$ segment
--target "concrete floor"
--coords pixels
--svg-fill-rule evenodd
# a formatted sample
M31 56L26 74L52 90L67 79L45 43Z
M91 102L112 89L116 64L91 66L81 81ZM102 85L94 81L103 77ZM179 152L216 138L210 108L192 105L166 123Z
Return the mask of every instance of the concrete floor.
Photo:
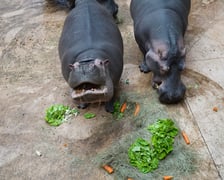
M45 109L53 104L57 103L74 106L70 97L69 89L61 74L57 48L59 36L67 13L64 9L53 7L43 0L16 0L12 1L2 0L0 10L0 36L1 40L0 47L0 135L0 180L23 179L93 179L99 180L114 179L114 175L108 175L99 167L92 168L91 176L84 170L88 169L88 162L81 165L76 169L77 158L82 159L93 156L110 146L113 140L117 140L126 132L131 130L130 126L120 123L109 121L111 115L104 112L104 107L96 105L81 111L81 114L88 111L96 112L98 119L87 121L80 115L70 122L55 128L51 127L44 122ZM186 69L183 73L183 80L187 87L186 99L180 104L171 106L161 105L169 116L177 120L180 128L185 130L190 137L191 143L188 148L194 149L201 156L201 163L196 172L188 177L184 176L176 179L205 179L224 179L224 130L224 71L224 10L224 0L192 0L192 7L189 21L189 25L185 40L187 49ZM134 40L132 22L129 12L129 6L130 0L117 0L120 7L119 17L124 21L119 26L123 36L125 51L124 57L125 65L121 83L121 92L130 92L134 90L136 94L148 89L156 99L157 95L150 85L151 74L146 75L139 73L138 66L142 56ZM125 79L129 79L130 83L127 88L124 84ZM41 151L42 157L37 156L36 151ZM218 112L213 111L213 107L218 107Z

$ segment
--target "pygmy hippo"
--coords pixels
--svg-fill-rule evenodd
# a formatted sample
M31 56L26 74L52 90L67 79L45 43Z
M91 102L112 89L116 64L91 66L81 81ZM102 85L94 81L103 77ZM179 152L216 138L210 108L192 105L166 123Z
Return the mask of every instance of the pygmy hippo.
M114 0L97 0L99 3L106 7L107 10L112 14L115 19L118 12L118 6L115 2ZM73 9L75 6L76 0L54 0L54 2L55 2L62 5L67 7L71 9ZM47 0L50 1L52 0Z
M187 27L190 8L191 3L190 0L131 0L131 13L134 23L134 32L136 41L138 44L140 49L144 55L143 61L139 67L142 72L146 73L152 71L153 75L153 87L158 87L159 99L162 103L176 103L183 99L186 89L185 85L181 82L181 72L184 68L185 64L185 59L186 53L184 43L184 35Z
M106 102L105 107L108 112L113 112L113 105L115 92L119 82L123 69L123 43L120 31L115 23L112 15L96 0L76 0L75 8L72 9L66 18L59 43L59 54L61 62L62 72L64 78L72 89L72 97L79 107L84 108L90 103L101 102Z

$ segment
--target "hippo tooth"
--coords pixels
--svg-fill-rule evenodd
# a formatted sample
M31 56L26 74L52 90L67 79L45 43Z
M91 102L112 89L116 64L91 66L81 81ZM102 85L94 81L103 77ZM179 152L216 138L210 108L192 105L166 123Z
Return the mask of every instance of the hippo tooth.
M101 86L101 88L99 89L81 90L83 91L77 90L73 90L71 95L73 99L74 98L79 98L87 94L94 94L92 95L97 94L106 94L108 90L106 86Z

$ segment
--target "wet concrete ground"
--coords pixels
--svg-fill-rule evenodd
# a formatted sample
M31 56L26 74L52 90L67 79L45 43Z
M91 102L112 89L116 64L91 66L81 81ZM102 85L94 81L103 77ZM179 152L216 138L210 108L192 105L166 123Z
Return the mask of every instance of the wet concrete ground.
M43 0L34 0L30 1L20 0L9 1L3 0L0 7L0 36L1 40L0 47L0 125L0 179L97 179L114 179L114 175L109 175L96 165L94 168L87 159L96 156L127 133L132 131L131 125L125 121L114 121L111 115L104 112L104 106L94 105L81 111L80 115L71 121L56 128L51 127L44 122L45 109L52 105L57 103L74 106L70 97L70 91L61 74L60 66L57 49L58 41L67 12L63 9L52 6ZM224 77L224 38L223 34L224 28L224 0L193 0L188 29L185 40L187 49L186 69L183 74L183 79L188 89L184 102L171 106L161 105L157 100L157 93L151 88L150 81L151 75L141 74L137 68L142 56L134 40L132 22L129 12L129 6L130 0L118 0L120 8L119 16L123 22L119 27L123 35L125 51L124 59L126 63L121 81L121 93L133 93L140 94L147 90L150 95L146 103L151 104L149 108L159 107L159 109L149 116L158 117L159 111L163 110L170 117L176 120L181 129L184 129L189 136L191 141L189 148L195 151L200 155L201 163L196 172L188 176L183 176L176 179L224 179L224 130ZM91 111L97 114L97 118L90 121L84 120L82 113ZM127 87L124 82L127 78L130 83ZM37 156L36 151L42 152L42 157ZM217 107L218 111L214 112L212 107Z

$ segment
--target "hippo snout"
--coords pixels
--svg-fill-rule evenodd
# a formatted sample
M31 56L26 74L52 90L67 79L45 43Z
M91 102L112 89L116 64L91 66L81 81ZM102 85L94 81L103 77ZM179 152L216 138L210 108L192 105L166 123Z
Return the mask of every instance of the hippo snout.
M174 104L180 102L184 97L186 90L186 89L185 85L181 82L180 83L179 81L178 86L167 85L163 85L163 82L160 86L158 90L159 95L159 99L161 103L168 104ZM165 81L164 83L166 83Z
M174 65L170 66L170 70L166 73L165 74L161 74L160 71L153 71L152 87L153 86L158 91L159 97L160 102L166 104L173 104L177 103L183 99L186 91L186 88L184 84L181 79L181 71L179 68L178 64L172 64Z

